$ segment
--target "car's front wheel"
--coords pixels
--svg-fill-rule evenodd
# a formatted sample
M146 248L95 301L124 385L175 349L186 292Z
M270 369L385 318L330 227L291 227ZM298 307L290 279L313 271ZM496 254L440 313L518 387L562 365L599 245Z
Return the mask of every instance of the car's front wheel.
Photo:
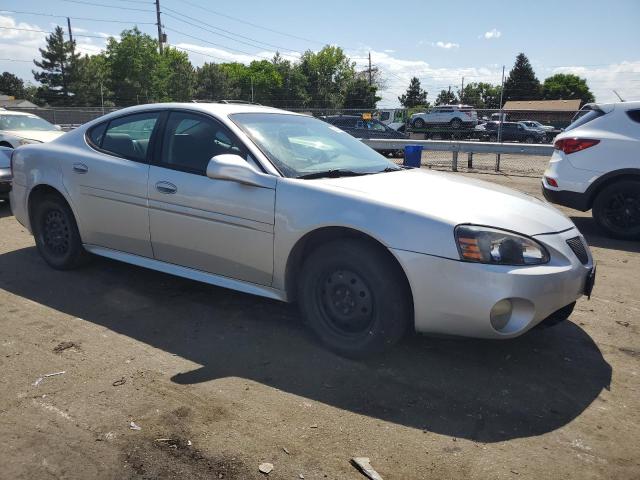
M61 270L73 269L85 263L89 256L83 247L73 213L65 201L57 195L48 195L38 200L34 207L32 219L34 235L37 248L42 257L51 267Z
M365 241L347 239L333 241L314 250L304 262L298 289L298 299L303 316L310 327L324 344L341 355L358 358L382 351L396 344L406 332L411 316L411 302L404 276L397 265L382 248Z
M450 124L451 128L456 129L457 129L461 128L462 124L462 122L460 119L456 118L452 120L451 120Z
M592 214L598 226L611 236L623 239L631 240L640 239L640 180L623 180L607 186L597 195L592 208Z
M413 124L414 128L419 129L425 128L425 122L422 118L418 118L414 120Z

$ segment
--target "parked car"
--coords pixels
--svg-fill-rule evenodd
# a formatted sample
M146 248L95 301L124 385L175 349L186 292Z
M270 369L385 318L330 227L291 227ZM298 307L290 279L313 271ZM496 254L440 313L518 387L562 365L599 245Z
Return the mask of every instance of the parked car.
M518 122L528 128L541 130L545 132L549 132L551 133L557 131L557 129L553 126L549 125L545 125L537 121L527 120L523 120Z
M515 122L503 122L501 136L502 141L514 141L524 143L540 143L545 141L546 135L543 131L531 129ZM476 128L474 133L482 140L488 140L492 142L498 142L499 136L500 122L491 121L486 123L480 128Z
M359 115L333 115L320 117L326 122L335 126L357 138L364 138L368 139L373 138L378 139L382 138L389 139L405 139L406 135L391 128L379 121L374 119L364 119ZM378 150L378 152L386 156L390 155L395 156L403 156L403 150Z
M441 126L446 126L454 129L458 129L464 127L475 127L478 122L478 118L477 113L472 106L464 105L442 105L433 107L430 111L426 112L416 113L411 116L410 122L413 128L420 129L428 127Z
M591 104L584 106L564 132L556 137L554 145L555 149L543 178L543 194L548 201L582 211L592 210L592 216L604 232L611 236L626 239L640 239L640 101L623 103Z
M396 131L400 132L404 132L406 127L406 120L407 110L403 108L404 109L383 109L376 111L374 115L374 119L378 120L385 125L390 128Z
M258 105L192 104L145 104L114 112L86 124L49 143L19 147L12 156L14 184L10 195L14 217L33 233L39 253L52 268L65 270L80 266L90 253L215 285L285 301L297 301L306 323L326 345L343 355L362 356L392 346L409 328L422 332L499 339L515 338L541 323L552 324L569 316L578 297L590 293L593 283L593 261L583 237L572 222L553 207L528 195L495 185L442 172L401 168L333 125L308 116Z
M21 145L46 142L50 141L64 134L59 127L50 123L38 116L28 113L0 109L0 146L15 148Z
M0 200L8 200L11 187L11 167L10 169L11 156L13 149L6 147L0 146Z

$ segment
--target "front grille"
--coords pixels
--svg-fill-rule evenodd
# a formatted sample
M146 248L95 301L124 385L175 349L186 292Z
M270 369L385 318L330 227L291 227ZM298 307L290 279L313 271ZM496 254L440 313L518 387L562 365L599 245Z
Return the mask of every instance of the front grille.
M588 256L586 248L584 243L580 237L574 237L566 241L566 242L579 260L583 264L588 264Z

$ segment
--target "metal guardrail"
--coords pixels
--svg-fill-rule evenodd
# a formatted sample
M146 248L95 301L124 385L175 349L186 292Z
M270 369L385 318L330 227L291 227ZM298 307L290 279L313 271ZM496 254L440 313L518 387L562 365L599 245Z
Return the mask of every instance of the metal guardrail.
M460 153L467 153L467 164L468 168L473 168L473 156L475 153L482 154L496 154L495 171L500 171L500 156L503 154L510 154L540 156L551 156L554 149L553 145L536 144L503 143L468 141L441 141L406 139L362 139L362 142L374 149L391 151L396 150L403 150L405 146L412 145L417 145L422 146L424 151L452 152L452 171L458 171L458 157Z

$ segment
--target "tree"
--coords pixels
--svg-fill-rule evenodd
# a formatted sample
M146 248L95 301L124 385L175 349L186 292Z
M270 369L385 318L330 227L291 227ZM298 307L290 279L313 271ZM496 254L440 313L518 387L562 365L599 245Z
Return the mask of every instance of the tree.
M416 107L420 105L425 105L427 102L427 91L423 90L421 87L420 81L417 77L413 77L410 81L410 83L404 95L399 96L398 99L403 107L407 108L411 108Z
M40 62L34 59L34 64L42 70L40 71L33 71L34 79L42 84L41 94L48 103L53 104L69 104L73 93L70 88L75 78L76 62L79 57L75 52L75 43L66 41L64 39L63 29L58 25L54 31L46 39L46 49L39 48L41 58Z
M96 55L80 57L77 61L77 65L75 77L72 87L75 94L73 103L77 106L96 106L103 105L112 106L113 102L110 100L112 93L109 89L111 74L107 60L104 54L101 53Z
M12 73L4 71L0 76L0 93L7 95L12 96L18 99L21 99L25 97L24 81Z
M114 97L119 105L129 105L154 101L154 93L153 88L155 83L157 88L157 80L152 76L160 61L160 56L157 50L157 41L150 36L141 32L138 27L122 31L120 42L112 37L108 41L105 53L110 72L109 88L113 91Z
M162 55L158 55L158 61L152 73L153 78L152 93L152 98L156 101L172 101L183 102L191 100L194 94L195 71L189 60L187 53L167 46L163 51Z
M271 105L281 107L294 107L301 108L307 105L310 97L307 93L307 79L300 67L285 59L277 52L273 57L272 62L282 81L273 91L272 101Z
M355 78L352 82L348 84L343 103L343 108L375 109L377 102L382 98L377 95L377 85L370 85L368 79L360 78Z
M465 86L462 94L458 90L458 94L461 99L464 99L460 101L480 109L496 109L500 108L500 88L502 87L483 82L465 84Z
M344 102L344 97L348 86L355 76L355 63L348 58L340 47L332 46L326 46L318 52L306 51L301 57L299 66L300 70L307 80L306 89L309 98L308 106L318 108L340 108Z
M237 98L229 77L222 65L213 63L206 63L196 71L196 85L195 98L202 100L220 100L224 99Z
M457 98L455 94L449 90L443 90L439 94L436 99L435 104L438 105L446 105L453 104L457 103Z
M587 84L586 80L576 75L559 73L545 79L542 88L542 95L544 99L553 100L563 99L561 100L580 99L582 104L594 102L595 99Z
M527 57L521 52L516 58L515 64L504 83L504 100L537 100L541 99L541 88L540 84Z

